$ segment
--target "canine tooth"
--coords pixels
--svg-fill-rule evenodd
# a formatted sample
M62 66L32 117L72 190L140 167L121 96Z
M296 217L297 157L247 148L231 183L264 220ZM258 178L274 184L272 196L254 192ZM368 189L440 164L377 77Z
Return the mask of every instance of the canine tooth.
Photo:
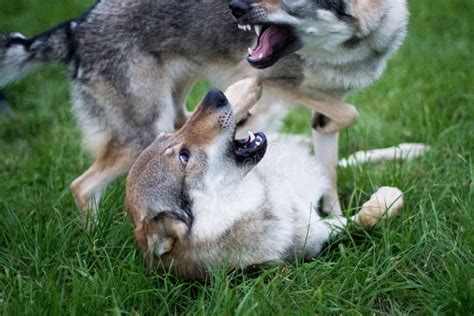
M246 27L248 31L252 31L252 29L251 25L247 25Z
M254 25L255 31L258 37L259 35L260 37L262 30L262 26L260 25L255 25L255 27Z
M250 131L248 132L249 134L249 138L250 136L249 141L249 142L253 142L255 140L256 136Z
M253 54L252 53L252 49L250 48L248 48L249 55Z

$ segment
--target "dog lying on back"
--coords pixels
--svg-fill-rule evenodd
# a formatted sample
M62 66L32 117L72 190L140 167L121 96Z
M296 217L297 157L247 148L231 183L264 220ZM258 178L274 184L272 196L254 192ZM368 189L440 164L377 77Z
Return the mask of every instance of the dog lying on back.
M314 111L313 121L315 146L324 148L316 158L329 177L329 188L324 195L324 209L335 214L341 214L336 188L336 175L338 131L355 123L359 115L353 106L342 101L347 93L367 87L380 77L391 54L398 49L405 37L408 17L406 0L210 0L206 1L186 0L101 0L81 18L68 21L49 31L29 39L17 33L0 34L0 86L45 63L58 62L65 64L71 77L73 109L83 133L85 146L96 156L93 165L70 185L76 202L84 219L95 218L98 204L104 191L111 182L127 173L139 154L162 132L171 132L185 122L187 117L184 107L186 96L196 80L204 78L223 88L243 78L257 78L260 89L264 90L264 100L269 94L292 104L303 104Z
M270 263L288 262L297 257L312 258L320 252L324 244L333 236L343 230L350 221L367 228L373 227L383 216L390 216L399 212L403 204L402 193L398 189L386 187L380 189L362 208L358 214L349 219L339 215L323 218L317 212L319 201L329 186L329 180L315 158L309 154L308 147L289 138L271 143L263 133L250 133L248 139L235 139L237 119L224 93L212 88L190 119L178 132L160 135L155 142L140 155L128 176L126 196L126 210L133 222L137 241L147 260L148 270L153 267L154 258L158 258L164 267L176 271L185 278L203 279L210 270L224 266L231 268L239 268Z

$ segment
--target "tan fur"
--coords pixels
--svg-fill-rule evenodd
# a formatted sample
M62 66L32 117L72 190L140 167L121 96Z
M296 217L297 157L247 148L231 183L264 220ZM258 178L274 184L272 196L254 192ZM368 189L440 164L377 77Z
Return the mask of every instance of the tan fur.
M245 11L239 18L228 1L213 0L209 1L133 1L125 7L117 0L102 0L80 19L69 21L43 34L27 39L17 34L0 34L0 83L5 83L44 63L59 62L68 66L72 80L73 110L82 129L85 144L97 158L93 166L72 184L75 200L85 218L88 208L96 209L99 198L109 184L125 173L139 153L151 143L161 131L170 132L183 126L188 116L184 106L186 97L195 80L206 79L222 89L239 80L250 77L228 94L236 106L238 120L245 118L249 109L260 97L262 88L271 92L280 103L283 98L290 104L300 104L308 106L317 118L315 128L316 142L327 147L317 152L317 159L330 175L332 187L324 199L324 209L337 214L341 212L337 198L335 167L337 163L337 131L355 124L358 114L353 106L343 101L347 93L368 87L381 76L389 56L399 48L406 34L408 15L406 0L345 0L343 5L331 1L241 0ZM280 49L263 64L255 64L248 56L247 47L255 47L258 38L252 30L267 25L282 28L289 37ZM187 141L203 147L215 137L215 131L200 119L195 129L186 136ZM245 85L254 87L252 92ZM240 91L250 91L248 95Z
M92 224L96 222L97 214L98 204L103 191L108 183L110 178L115 178L127 173L136 158L133 150L128 150L125 148L117 148L113 141L109 141L104 151L100 153L91 167L80 177L75 180L71 185L71 190L75 199L78 208L85 223ZM88 213L90 209L93 213Z

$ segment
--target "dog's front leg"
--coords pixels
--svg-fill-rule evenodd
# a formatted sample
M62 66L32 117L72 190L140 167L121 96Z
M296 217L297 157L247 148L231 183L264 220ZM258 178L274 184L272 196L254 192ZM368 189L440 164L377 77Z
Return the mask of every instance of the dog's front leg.
M332 214L341 215L342 211L339 199L337 184L338 149L339 133L329 134L323 134L314 129L313 130L313 140L316 160L322 167L330 181L330 186L326 193L323 195L322 210L327 214Z
M260 79L256 77L251 77L239 81L230 86L225 92L226 96L233 107L237 122L240 122L248 117L249 111L260 99L262 95L262 84Z
M338 132L353 125L357 122L359 115L358 111L353 105L345 103L341 100L319 92L315 92L313 96L310 92L309 96L302 92L278 89L278 91L294 102L304 105L314 111L313 128L321 134L333 134Z
M358 112L351 106L341 104L349 113L340 116L335 120L320 113L315 111L313 113L312 125L313 131L313 141L316 159L325 171L330 181L330 187L323 196L322 209L326 214L342 214L342 210L339 199L337 181L337 169L339 153L338 145L339 143L339 132L329 133L342 126L346 127L354 124L358 117ZM332 114L338 117L339 111L335 111Z
M340 130L352 126L357 120L359 115L355 107L340 100L315 92L314 99L288 90L284 93L293 101L304 105L313 110L314 114L312 128L313 126L313 139L315 150L316 158L325 171L330 180L330 187L323 197L323 211L328 214L342 214L337 188L338 143Z

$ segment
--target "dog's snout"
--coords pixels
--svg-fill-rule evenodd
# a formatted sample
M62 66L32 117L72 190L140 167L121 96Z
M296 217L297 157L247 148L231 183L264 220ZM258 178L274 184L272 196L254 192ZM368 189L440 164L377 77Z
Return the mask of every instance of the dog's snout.
M223 92L216 88L212 88L207 94L205 98L202 103L204 107L219 108L224 107L228 105L228 101L226 97Z
M233 16L238 19L242 17L251 11L251 6L249 2L250 1L242 0L231 0L229 3L229 7L231 11Z

